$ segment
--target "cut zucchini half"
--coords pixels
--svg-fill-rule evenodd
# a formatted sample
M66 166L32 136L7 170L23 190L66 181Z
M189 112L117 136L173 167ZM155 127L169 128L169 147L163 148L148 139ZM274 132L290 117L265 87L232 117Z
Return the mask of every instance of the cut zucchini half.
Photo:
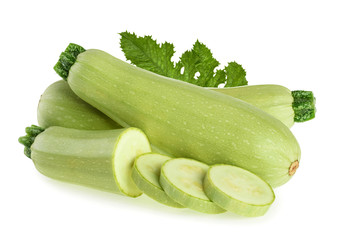
M214 214L221 213L226 211L214 203L208 198L204 192L203 187L203 180L209 167L209 166L201 162L195 160L182 158L177 158L175 159L167 160L162 166L160 176L160 183L167 195L175 201L184 206L189 208L200 212Z
M168 156L155 153L146 153L137 157L134 163L132 173L132 177L133 181L140 190L148 196L153 199L165 205L179 208L183 208L183 206L173 200L166 194L162 188L159 183L159 179L161 167L165 161L166 161L172 158Z
M82 130L60 127L50 127L45 129L35 126L26 128L27 135L19 139L20 143L24 144L25 148L25 153L34 163L38 171L48 177L67 182L82 185L116 193L120 193L132 197L136 197L142 194L131 179L131 172L134 161L137 156L151 151L150 145L146 136L140 129L132 128L109 130Z
M244 169L235 166L220 164L209 167L204 180L204 190L207 196L215 203L226 210L243 216L254 217L264 215L274 201L275 197L274 193L270 185L256 175Z

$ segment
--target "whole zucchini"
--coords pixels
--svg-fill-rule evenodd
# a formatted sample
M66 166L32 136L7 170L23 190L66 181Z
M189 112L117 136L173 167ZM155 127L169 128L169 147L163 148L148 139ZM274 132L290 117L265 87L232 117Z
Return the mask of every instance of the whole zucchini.
M39 125L45 128L52 126L59 126L80 129L87 129L91 130L104 129L114 129L122 127L104 114L81 99L73 92L65 81L61 80L50 85L41 96L38 106L38 121ZM306 121L313 118L315 114L314 98L312 92L308 91L291 91L285 87L278 85L251 85L247 86L226 88L208 88L208 89L235 97L251 104L270 114L281 121L290 128L295 122Z
M107 130L82 130L59 127L50 127L46 129L33 125L26 128L27 135L19 138L19 142L25 145L25 153L34 163L37 170L45 176L58 180L90 187L106 191L123 194L132 197L136 197L142 194L130 177L134 160L139 155L151 151L150 145L146 136L140 129L134 128Z
M315 99L311 91L303 91L299 90L295 91L291 91L285 87L278 85L264 84L266 85L254 85L225 88L207 88L221 93L237 98L253 105L259 108L283 122L289 128L293 126L294 122L304 122L313 119L316 111L315 106Z
M84 101L74 94L68 85L65 81L57 81L48 87L41 96L38 106L37 115L39 126L46 128L52 126L60 126L70 128L90 130L101 130L123 128L101 112Z
M253 106L235 98L180 81L161 76L128 64L102 51L93 49L87 51L78 45L70 44L60 57L59 61L54 68L59 75L68 81L70 87L78 96L105 114L124 127L133 126L143 130L154 145L164 152L177 157L186 157L200 160L208 164L225 163L239 166L257 174L273 186L278 186L287 182L296 171L300 158L300 147L290 130L280 121L261 110Z

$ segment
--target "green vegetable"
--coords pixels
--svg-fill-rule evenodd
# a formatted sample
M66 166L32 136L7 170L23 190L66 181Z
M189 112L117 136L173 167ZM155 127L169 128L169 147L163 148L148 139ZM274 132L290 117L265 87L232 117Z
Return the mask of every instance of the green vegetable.
M221 213L226 211L214 203L208 198L204 192L202 183L209 166L205 164L191 159L178 158L166 161L162 166L160 176L160 183L162 187L168 196L184 206L197 211L205 213L209 213L214 214Z
M169 206L181 208L184 207L173 200L169 197L167 195L161 187L159 183L160 170L162 165L165 161L171 159L168 156L155 153L148 153L140 155L135 161L132 172L132 178L137 187L144 193L153 199L161 203Z
M104 113L122 126L127 127L132 126L142 129L146 134L153 145L171 156L197 159L208 164L226 163L244 168L260 176L273 186L279 186L288 181L295 172L300 159L300 148L295 138L289 129L278 120L261 110L240 100L184 82L164 77L136 67L122 61L102 51L93 49L85 51L80 47L72 44L66 49L66 53L79 51L79 55L75 58L73 54L66 64L64 58L68 54L62 54L59 62L55 67L56 71L66 78L71 89L81 98ZM69 60L75 63L69 64Z
M61 80L50 85L41 96L38 108L38 121L39 125L45 128L52 126L59 126L78 129L92 130L111 129L120 128L120 125L116 123L108 117L81 99L73 92L65 81ZM314 99L311 92L305 91L291 91L284 87L277 85L252 85L246 86L227 88L208 88L208 89L232 96L240 99L251 104L272 115L283 122L286 126L290 127L294 124L294 119L303 121L304 119L308 120L314 117L315 112ZM311 98L306 95L311 93Z
M41 127L46 128L52 126L60 126L70 128L90 130L100 130L122 128L122 127L101 112L84 101L74 94L66 82L61 80L50 85L41 96L38 107L38 122Z
M214 74L214 69L219 66L219 62L213 57L209 49L203 44L198 41L194 44L193 49L185 52L177 63L172 62L171 59L175 53L173 44L166 42L160 45L150 36L138 37L133 33L121 32L121 47L127 60L139 67L156 73L165 76L181 80L204 87L216 87L222 83L226 83L224 88L210 88L212 90L233 96L256 106L279 119L290 128L295 121L300 123L315 118L315 100L311 91L291 91L284 87L275 85L264 85L231 89L226 87L231 87L247 85L246 73L242 66L235 62L231 62L222 70L217 70ZM197 72L201 75L197 78L194 76ZM180 74L183 67L184 73Z
M227 165L214 165L209 168L204 180L204 191L209 198L215 203L222 208L240 215L251 217L254 217L264 215L275 199L274 193L271 187L259 177L248 171L238 167Z
M193 46L192 50L184 52L181 56L179 62L175 63L171 61L171 59L175 52L173 44L166 42L159 45L151 36L137 37L134 33L122 32L121 34L121 47L127 59L133 64L139 67L156 73L163 76L169 77L205 87L216 87L220 84L226 83L224 87L229 87L245 85L247 84L246 73L242 66L235 62L231 62L223 69L214 70L219 66L219 62L213 57L211 51L203 44L197 40Z
M232 96L251 104L259 108L275 117L281 121L287 126L289 127L293 126L294 122L302 122L310 120L315 117L315 99L312 92L308 91L291 91L285 87L278 85L249 85L251 86L246 86L227 88L209 88L211 90Z
M19 138L19 142L25 145L25 154L32 159L38 171L47 176L59 180L82 185L116 193L120 193L132 197L136 197L141 195L141 191L136 187L131 178L132 165L136 156L151 151L148 139L142 131L136 128L132 128L111 130L78 130L69 128L57 127L50 127L45 129L35 126L26 128L26 136Z

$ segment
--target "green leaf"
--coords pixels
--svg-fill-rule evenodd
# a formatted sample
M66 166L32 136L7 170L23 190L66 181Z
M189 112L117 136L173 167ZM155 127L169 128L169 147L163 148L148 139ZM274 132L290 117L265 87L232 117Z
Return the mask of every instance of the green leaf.
M131 61L131 63L139 67L158 74L169 77L174 76L175 69L174 64L171 60L171 58L175 52L173 44L168 43L166 42L160 45L150 36L138 37L133 32L132 34L126 31L121 33L120 32L121 38L120 44L123 51L127 60Z
M180 60L177 64L177 67L184 67L184 72L182 75L181 79L190 83L205 87L217 87L221 83L225 83L225 76L222 71L214 71L215 68L219 66L219 62L213 57L211 51L202 43L197 40L190 51L186 51L180 58ZM196 74L200 75L196 77Z
M173 44L166 42L159 44L150 36L138 37L136 34L127 32L120 33L121 39L120 44L127 60L131 61L131 63L139 67L167 77L170 77L203 87L216 87L220 84L227 82L226 86L238 86L247 84L245 77L246 74L243 68L238 64L234 62L235 64L230 63L225 69L216 69L220 64L213 56L209 48L205 45L197 40L191 50L184 52L181 56L179 61L175 64L171 59L175 52Z
M225 70L227 75L227 81L225 87L231 87L247 85L248 83L246 79L246 72L241 65L235 62L230 62L226 68L225 66Z

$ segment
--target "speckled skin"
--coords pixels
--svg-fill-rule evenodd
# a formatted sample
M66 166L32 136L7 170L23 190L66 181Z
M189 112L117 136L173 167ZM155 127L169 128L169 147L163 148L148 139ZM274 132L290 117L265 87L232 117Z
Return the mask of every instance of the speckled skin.
M209 164L225 163L240 166L258 175L270 183L273 187L281 185L288 181L291 177L288 173L291 163L300 159L300 148L297 141L287 126L277 119L257 108L238 99L190 84L161 76L128 64L102 51L93 49L80 53L75 62L71 67L67 79L70 87L79 97L104 113L119 124L125 127L132 126L140 128L146 133L152 144L164 152L177 157L184 157L196 159Z

